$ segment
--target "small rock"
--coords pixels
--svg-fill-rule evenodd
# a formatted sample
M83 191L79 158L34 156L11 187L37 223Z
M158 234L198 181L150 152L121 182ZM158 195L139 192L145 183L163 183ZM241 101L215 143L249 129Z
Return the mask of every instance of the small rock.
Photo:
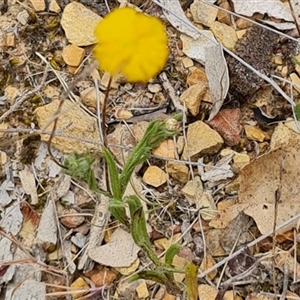
M246 29L252 26L253 24L247 20L242 18L239 18L236 22L236 26L240 29Z
M278 56L275 56L274 59L274 63L277 65L282 65L283 62L282 57ZM299 74L297 70L297 68L296 69L297 73ZM297 65L295 66L297 67Z
M111 269L105 268L100 270L96 269L95 269L86 274L92 281L95 285L97 287L105 286L110 284L114 282L117 276L116 272L112 271Z
M205 25L205 26L209 27L212 25L216 18L218 13L218 9L202 2L201 0L194 0L190 7L190 11L193 17L194 22Z
M167 173L174 179L180 182L181 183L187 183L189 176L189 168L185 165L181 163L170 161L167 164Z
M217 21L212 24L211 28L210 28L213 33L215 37L223 46L232 51L234 51L235 45L238 40L237 37L235 30L231 27L225 24L224 24Z
M151 166L150 165L144 174L143 179L144 182L152 186L157 187L158 187L166 183L167 179L167 174L158 167L156 166Z
M276 127L272 135L272 137L270 143L270 147L271 149L275 149L279 147L289 146L292 147L299 147L300 143L300 138L299 133L297 133L293 130L289 128L286 124L279 123Z
M265 132L264 132L259 128L248 125L244 125L245 132L246 136L249 140L252 140L262 142L266 139L268 138L268 137Z
M148 84L148 90L152 93L154 94L159 92L162 91L162 88L160 84Z
M217 213L217 208L213 198L211 192L204 192L198 201L196 199L196 208L199 209L200 209L200 213L203 220L207 221L211 221L215 216L218 212Z
M199 38L195 39L186 35L182 34L180 37L183 46L182 50L184 54L193 59L199 62L204 65L206 60L205 52L205 48L208 48L214 46L214 43L209 40L205 36L201 35ZM202 30L202 33L209 37L209 38L214 39L213 33L209 30Z
M40 11L44 11L46 8L45 1L43 0L30 0L31 3L35 11L40 12Z
M138 296L138 299L144 299L148 297L149 295L148 289L145 280L142 280L142 281L139 286L136 287L136 291Z
M248 154L244 153L236 153L233 158L233 162L232 167L240 169L247 164L250 163L250 158Z
M208 253L207 253L205 257L203 259L199 268L202 272L203 272L215 265L216 263L212 256ZM216 269L207 275L210 280L212 280L216 277L217 273Z
M194 64L192 60L193 59L188 58L190 57L185 57L182 61L183 67L187 69L193 66Z
M63 114L58 119L56 130L58 131L62 128L65 135L73 136L77 138L82 138L100 142L98 125L96 120L70 101L65 101L62 108ZM71 152L84 153L87 151L99 150L99 146L93 144L64 137L55 136L52 140L52 146L53 146L64 153L73 153ZM39 127L42 128L56 112L60 102L59 100L55 100L48 104L38 108L34 111ZM41 141L49 141L49 135L41 135ZM51 125L46 129L51 130L53 125Z
M83 278L79 277L71 284L71 288L80 290L84 290L85 288L86 292L82 292L74 294L73 295L74 299L79 298L84 295L84 294L88 292L89 286L85 281Z
M184 149L185 143L183 136L178 136L176 144L177 153L179 154L183 154L182 153Z
M116 74L113 78L111 84L111 88L114 89L118 89L120 84L121 83L126 81L124 75L120 74ZM109 82L110 78L111 75L107 72L105 72L102 77L100 83L100 87L105 90L106 90Z
M16 98L16 97L20 95L19 89L15 87L9 85L9 86L6 87L4 91L5 93L5 95L10 103L11 104L13 104Z
M240 139L240 135L241 125L240 127L241 112L239 108L235 108L237 109L226 109L220 110L218 114L210 121L206 122L206 123L219 133L226 143L227 145L232 146L239 144L241 137Z
M49 11L53 12L58 13L62 10L61 9L57 2L55 1L57 0L51 0L49 6Z
M288 74L288 67L287 66L283 66L281 72L280 73L283 78L287 78L286 77Z
M202 99L206 92L208 88L207 84L203 82L198 83L191 86L181 94L180 98L180 102L184 104L187 108L190 113L194 116L198 115L201 102Z
M90 87L80 92L80 97L82 101L86 106L91 107L95 109L97 109L97 96L95 87ZM105 95L100 91L98 91L100 103L101 104L103 103Z
M67 38L70 43L79 46L86 46L98 43L94 33L96 27L102 18L98 15L92 11L88 9L82 4L78 2L74 1L67 5L64 9L61 20L61 24L65 32Z
M129 276L130 275L134 272L136 271L139 266L140 262L139 258L138 258L128 267L115 267L116 270L121 274L125 276Z
M176 296L172 295L168 293L166 293L162 299L163 300L176 300Z
M191 86L196 84L200 82L204 82L207 83L208 81L205 73L204 70L200 69L201 68L196 68L196 69L192 71L192 72L187 78L187 82L188 86Z
M63 49L62 56L66 64L70 66L77 67L80 65L83 59L85 54L85 50L75 45L69 45Z
M181 257L176 254L173 259L172 264L180 270L184 270L186 265L187 265L188 261L186 258ZM177 282L181 282L183 281L185 277L185 273L174 273L174 280Z
M154 95L152 99L153 103L160 104L164 103L166 100L164 94L161 92L159 92L155 94Z
M199 197L199 200L203 193L203 185L201 180L199 176L195 176L194 179L195 180L190 180L182 189L181 191L184 195L188 201L190 205L191 205L195 204L197 200L196 198Z
M238 39L241 39L247 31L246 29L242 29L244 30L240 30L236 31L236 34Z
M19 21L22 26L23 24L23 26L27 24L28 21L30 16L29 15L27 11L26 10L22 10L24 11L19 12L17 16L17 20Z
M7 47L15 47L16 45L16 38L14 33L12 32L7 33L4 37L4 45Z
M294 87L300 94L300 80L299 76L295 73L291 73L290 76L290 78L292 82L293 83L295 84Z
M172 139L167 139L162 142L161 143L159 146L152 150L152 154L155 155L166 158L169 158L174 159L175 157L175 147L174 143Z
M62 224L68 228L75 228L82 224L84 222L85 218L82 216L80 216L78 211L72 208L68 210L64 210L62 213L62 215L68 215L63 217L60 220Z
M219 10L217 16L218 21L225 24L230 25L231 25L231 17L229 13L225 11L221 10ZM219 4L220 7L225 9L229 11L231 11L231 7L229 3L226 1Z
M197 121L189 125L187 132L187 144L185 145L184 150L182 155L182 159L187 160L190 156L190 159L195 160L204 155L209 154L214 154L218 152L222 146L223 142L224 142L220 135L203 122L201 121Z

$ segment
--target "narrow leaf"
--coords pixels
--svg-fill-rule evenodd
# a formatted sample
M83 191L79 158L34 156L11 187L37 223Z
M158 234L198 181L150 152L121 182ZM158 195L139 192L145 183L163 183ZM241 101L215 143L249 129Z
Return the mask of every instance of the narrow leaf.
M186 267L185 272L186 276L185 274L186 293L187 291L188 300L198 300L198 291L197 278L198 268L193 262L189 262Z

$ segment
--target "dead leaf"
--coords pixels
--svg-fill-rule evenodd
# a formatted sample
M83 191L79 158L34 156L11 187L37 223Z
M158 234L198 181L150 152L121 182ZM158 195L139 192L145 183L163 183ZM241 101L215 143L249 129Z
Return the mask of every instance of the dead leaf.
M227 65L221 45L218 43L210 47L205 48L205 60L206 58L205 67L205 72L208 79L209 87L211 95L211 98L213 102L213 107L210 113L208 121L211 121L217 114L222 106L223 102L226 97L229 87L229 74Z
M112 235L111 239L108 243L104 245L99 247L95 247L89 250L89 254L90 258L102 265L114 267L129 267L137 258L137 253L139 252L140 248L135 244L131 235L119 227Z
M193 39L197 39L200 35L196 30L186 24L186 23L190 23L192 26L192 23L186 18L185 14L182 9L180 2L177 0L159 0L159 1L166 9L163 10L164 14L168 20L172 25L175 28L179 31L193 38ZM177 17L179 15L180 19ZM181 21L184 20L185 22Z
M283 19L287 21L293 21L293 18L291 14L289 6L282 2L278 0L259 1L255 1L255 6L254 3L250 1L238 0L233 0L235 13L241 14L247 16L251 16L255 13L268 14L268 15L279 19Z
M237 109L224 109L220 111L219 112L212 120L206 123L219 133L224 140L228 146L232 146L237 145L240 141L240 131L241 129L240 124L241 112L239 108L235 108Z

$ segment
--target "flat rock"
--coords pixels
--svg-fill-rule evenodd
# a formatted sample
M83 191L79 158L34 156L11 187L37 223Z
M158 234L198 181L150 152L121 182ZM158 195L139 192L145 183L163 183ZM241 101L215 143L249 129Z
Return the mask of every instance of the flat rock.
M98 15L93 12L80 3L75 1L68 4L64 9L61 20L61 24L65 32L67 38L70 43L79 46L86 46L91 45L97 43L97 40L94 34L95 28L102 18Z
M61 9L56 0L51 0L49 6L49 11L53 12L58 13L62 10Z
M85 50L75 45L69 45L63 49L62 55L63 59L67 65L75 67L78 67L81 63L83 59L85 54Z
M205 48L211 47L215 44L209 40L204 36L202 34L199 38L195 39L183 34L180 37L181 40L183 45L183 50L182 48L183 53L192 59L196 60L202 64L204 65L206 60L205 55ZM201 32L205 35L212 39L214 39L213 33L211 31L207 30L202 30Z
M182 155L182 159L186 160L190 157L193 161L204 155L209 154L214 154L219 151L222 146L223 142L224 142L221 136L202 121L197 121L189 125L187 132L187 143L184 148L183 154Z
M90 87L80 92L80 96L81 100L86 106L91 107L95 109L97 108L97 96L95 87ZM100 91L98 91L100 103L101 104L103 103L105 95Z
M233 51L235 47L235 45L238 40L235 30L231 27L223 23L217 21L215 22L214 22L210 28L213 33L215 37L222 45L228 49Z
M206 83L204 82L200 82L191 86L181 94L180 98L180 102L184 104L187 108L190 113L194 116L198 115L201 102L201 101L203 97L207 91L208 87Z
M185 165L184 164L172 161L168 161L166 169L168 174L174 179L184 184L187 183L189 176L189 168Z
M235 155L233 157L233 162L232 166L235 168L241 169L244 166L249 163L250 163L250 158L248 154L246 153L235 153Z
M144 174L143 179L144 182L152 186L157 187L158 187L166 183L167 179L167 174L157 166L150 166L146 171Z
M190 7L190 11L192 15L194 22L210 27L216 19L218 13L218 9L207 4L206 4L200 0L194 0Z
M291 73L293 74L290 74L290 78L292 82L293 83L295 84L294 87L299 93L300 91L300 80L299 76L295 73Z
M58 119L56 130L63 130L63 134L74 137L75 139L64 137L55 136L52 140L52 146L64 153L71 153L75 151L78 153L84 153L87 151L99 150L99 146L78 140L79 138L88 139L95 142L100 142L98 125L96 119L90 116L82 110L76 105L69 101L65 101L62 108L62 115ZM38 108L34 111L39 127L42 128L47 124L57 110L60 100L56 100L48 104ZM50 136L42 133L41 138L42 141L48 141ZM46 130L51 131L53 126L53 121Z

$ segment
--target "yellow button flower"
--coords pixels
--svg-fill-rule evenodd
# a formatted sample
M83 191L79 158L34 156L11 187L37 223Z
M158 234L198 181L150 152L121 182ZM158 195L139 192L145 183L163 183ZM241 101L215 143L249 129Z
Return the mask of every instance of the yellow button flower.
M112 74L121 73L126 76L128 82L146 82L153 77L162 69L166 62L168 54L167 41L167 36L160 20L155 17L138 12L132 8L126 7L124 8L116 9L107 15L104 19L100 21L95 31L95 35L99 41L94 50L94 55L100 65L100 69Z

